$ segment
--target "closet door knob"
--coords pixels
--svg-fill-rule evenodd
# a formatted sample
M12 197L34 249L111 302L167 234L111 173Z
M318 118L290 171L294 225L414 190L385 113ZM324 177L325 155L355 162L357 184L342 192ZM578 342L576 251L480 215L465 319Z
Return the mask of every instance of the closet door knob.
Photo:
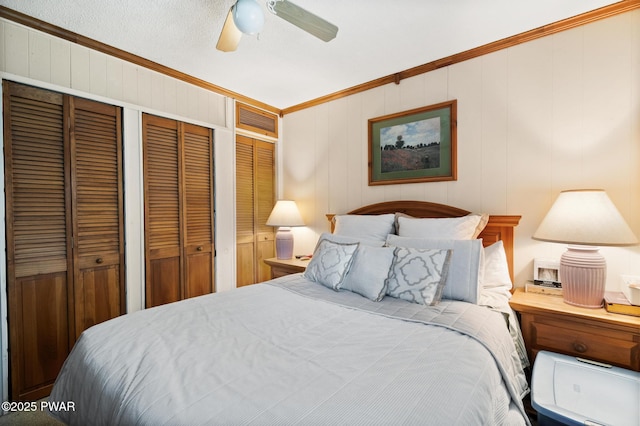
M96 263L98 264L102 264L103 262L103 258L99 257L96 259Z

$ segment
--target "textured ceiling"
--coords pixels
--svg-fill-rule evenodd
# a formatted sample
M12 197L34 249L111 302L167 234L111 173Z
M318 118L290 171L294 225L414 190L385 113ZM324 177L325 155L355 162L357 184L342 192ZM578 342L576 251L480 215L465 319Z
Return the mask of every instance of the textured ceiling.
M237 51L226 53L216 51L215 46L226 15L234 0L0 0L1 5L196 77L216 85L282 109L467 50L610 4L616 1L596 0L406 0L293 0L293 2L337 25L339 29L337 38L326 44L266 11L265 1L258 0L265 10L265 27L259 37L243 36Z

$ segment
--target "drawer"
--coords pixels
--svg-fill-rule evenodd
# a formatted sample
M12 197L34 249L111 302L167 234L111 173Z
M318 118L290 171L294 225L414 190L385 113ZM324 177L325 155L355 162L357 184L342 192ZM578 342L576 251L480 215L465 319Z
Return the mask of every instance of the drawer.
M536 321L530 324L532 329L530 346L532 350L546 349L555 352L586 358L636 370L640 367L640 343L633 334L622 331L567 321L556 321L550 318L546 320Z

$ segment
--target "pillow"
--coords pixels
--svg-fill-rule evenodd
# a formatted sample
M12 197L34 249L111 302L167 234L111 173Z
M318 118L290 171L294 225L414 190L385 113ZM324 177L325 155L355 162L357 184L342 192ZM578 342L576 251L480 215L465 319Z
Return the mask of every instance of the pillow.
M352 262L353 256L359 244L347 244L337 243L324 239L319 241L315 250L313 256L304 273L304 277L312 281L317 282L336 291L339 290Z
M504 247L503 242L500 240L484 249L484 271L482 283L482 289L488 291L503 295L508 299L511 297L511 293L512 283L508 267L508 264Z
M395 214L383 214L381 215L336 215L334 218L335 223L334 234L353 237L384 241L387 235L393 232Z
M482 217L474 214L455 218L413 218L401 216L398 217L398 224L397 235L405 237L454 240L455 239L474 239L479 225Z
M322 233L318 241L325 239L333 242L347 244L359 243L362 245L366 245L376 247L381 247L385 245L385 241L382 241L368 238L347 236L339 235L328 233Z
M472 239L476 239L484 229L488 223L489 219L489 214L484 213L482 214L477 215L473 214L468 215L471 216L480 216L479 221L477 226L472 237Z
M480 218L477 226L471 239L477 238L484 229L488 223L490 217L488 213L478 214L471 213L467 216L480 216ZM394 231L396 231L391 233L398 234L397 230L399 229L398 219L399 217L412 218L416 218L405 213L395 212Z
M482 240L477 239L471 240L440 240L409 238L392 235L388 235L387 244L391 246L430 249L451 249L452 252L448 274L443 292L442 297L448 299L465 301L470 303L477 304L482 281L483 265L483 253Z
M395 247L393 261L387 282L387 295L393 297L424 305L435 305L440 302L443 287L445 283L449 266L450 250L434 249L420 249Z
M372 247L364 245L360 245L355 253L352 265L340 289L352 291L377 302L384 298L386 289L386 283L394 257L394 248L390 247Z

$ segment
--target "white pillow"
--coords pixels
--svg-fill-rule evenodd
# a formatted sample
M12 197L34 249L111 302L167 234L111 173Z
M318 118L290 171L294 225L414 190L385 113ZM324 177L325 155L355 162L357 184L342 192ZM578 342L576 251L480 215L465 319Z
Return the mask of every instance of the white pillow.
M334 218L335 223L334 234L339 235L376 240L385 241L387 235L393 232L395 218L395 214L384 214L380 215L336 215Z
M319 241L323 239L338 243L350 244L353 243L359 243L362 245L366 245L376 247L381 247L386 243L383 241L367 238L339 235L328 233L322 233L319 239Z
M484 273L481 293L478 299L478 304L491 307L493 309L508 315L509 321L509 330L522 364L525 367L530 365L520 330L519 324L515 314L509 306L509 301L512 295L510 291L512 287L512 282L510 277L506 255L504 248L503 242L500 240L484 249Z
M394 248L390 247L373 247L364 245L360 245L356 251L353 262L345 279L340 289L352 291L374 301L379 301L384 298L386 289L386 283L394 257Z
M429 249L450 249L452 252L448 274L441 298L465 301L477 305L482 281L483 267L483 253L482 240L477 239L471 240L441 240L409 238L393 235L389 235L386 243L390 246Z
M342 283L350 268L354 254L358 247L359 243L351 244L340 244L324 239L319 241L312 258L304 273L304 277L312 281L317 282L336 291L339 290Z
M445 284L449 267L449 261L451 254L451 250L433 249L422 249L395 247L393 261L387 282L387 295L423 305L435 305L440 302L443 288Z
M445 240L466 239L473 239L482 217L481 215L468 215L456 218L410 218L402 216L398 217L398 224L397 235L404 237L438 239Z
M502 295L508 300L511 296L512 283L509 271L508 264L504 247L503 242L500 240L484 249L484 271L482 285L483 290Z
M487 225L490 217L488 213L484 213L482 214L477 215L473 214L470 214L470 216L479 216L479 221L477 226L472 237L472 239L473 239L477 238Z
M472 240L473 239L477 238L487 225L490 217L490 215L486 213L479 214L471 213L467 216L479 216L479 221L477 226L472 236ZM412 218L416 218L401 212L396 212L395 215L394 230L394 234L398 235L398 231L399 227L398 220L399 217Z

